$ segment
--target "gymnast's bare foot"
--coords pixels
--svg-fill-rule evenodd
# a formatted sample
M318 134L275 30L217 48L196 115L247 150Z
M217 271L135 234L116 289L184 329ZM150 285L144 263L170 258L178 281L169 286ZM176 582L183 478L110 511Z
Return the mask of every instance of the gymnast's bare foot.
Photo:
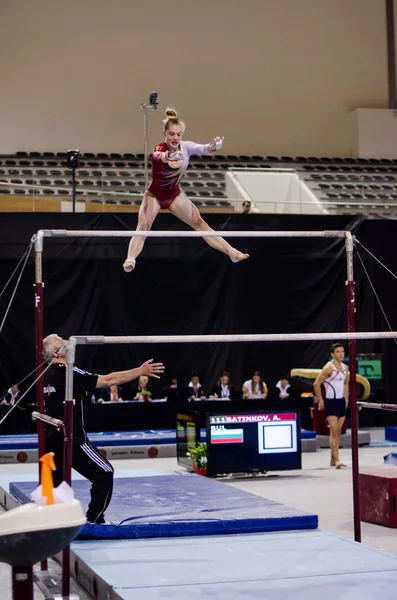
M335 464L336 469L341 469L339 468L347 467L347 465L339 461L336 461Z
M246 254L241 252L234 248L232 248L229 252L229 256L230 260L234 263L236 263L249 258L249 254Z
M123 266L124 271L128 273L132 271L135 267L136 263L136 260L132 258L127 258L124 263Z

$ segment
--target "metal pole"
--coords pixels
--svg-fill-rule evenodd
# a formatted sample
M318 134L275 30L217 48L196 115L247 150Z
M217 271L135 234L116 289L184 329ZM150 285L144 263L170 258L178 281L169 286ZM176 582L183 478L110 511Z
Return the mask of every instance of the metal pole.
M76 205L75 207L76 193L76 171L75 167L72 167L72 212L75 213Z
M73 396L73 369L75 357L76 341L73 337L70 339L66 349L66 388L64 418L64 473L63 477L65 482L71 485L72 481L73 440L73 407L74 403ZM62 597L68 597L70 593L70 545L63 550L62 557Z
M36 385L36 399L38 412L44 413L44 383L42 379L43 367L43 295L42 268L43 238L42 232L38 231L36 235L35 246L35 325L36 347L36 371L38 379ZM38 454L39 458L45 454L45 429L44 422L38 420L37 424L38 440ZM48 561L44 559L41 563L41 570L45 572L48 568ZM41 462L38 460L38 472L39 480L41 483Z
M394 0L386 0L386 20L387 42L387 62L388 84L388 107L393 110L397 109L396 77L395 41L394 16Z
M148 165L148 122L147 109L146 105L143 105L144 115L144 171L145 191L148 187L149 178Z
M357 401L356 378L357 369L356 354L356 340L352 338L348 342L349 350L349 361L350 381L349 385L350 399L351 425L352 465L353 504L354 526L354 538L356 542L361 542L360 496L359 483L359 465L358 442L358 412ZM347 276L347 298L348 320L348 329L350 333L355 333L355 305L354 282L353 259L353 239L350 231L346 236Z

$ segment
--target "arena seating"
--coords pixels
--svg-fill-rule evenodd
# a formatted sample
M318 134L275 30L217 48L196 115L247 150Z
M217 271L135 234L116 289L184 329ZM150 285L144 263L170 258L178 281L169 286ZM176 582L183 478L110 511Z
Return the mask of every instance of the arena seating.
M143 155L111 153L83 153L79 168L76 173L77 191L80 200L103 202L107 204L139 205L145 188ZM45 153L20 151L12 156L0 156L0 180L16 186L0 186L0 194L28 194L42 196L56 195L59 199L71 197L72 173L66 166L66 153ZM225 197L225 184L224 169L230 168L229 157L221 157L223 161L192 159L191 164L192 168L188 171L183 183L190 196L200 198L194 204L201 206L224 208L230 206ZM255 162L254 158L246 157L250 164ZM18 186L33 186L29 189ZM238 157L232 157L238 162Z
M314 157L224 155L202 156L191 158L190 168L183 180L183 187L199 208L233 210L226 197L225 186L225 172L230 169L247 169L286 168L295 170L329 211L333 213L370 213L395 214L397 206L397 159ZM99 203L139 206L145 187L143 154L122 153L98 153L84 152L81 157L80 167L76 174L78 200ZM71 200L72 173L66 166L66 152L17 151L15 155L0 156L0 180L13 185L0 186L0 194L40 196L44 198L48 196Z
M309 157L267 156L266 160L271 162L272 166L293 168L317 197L324 205L330 213L377 214L395 214L397 210L397 159L392 159L320 157Z

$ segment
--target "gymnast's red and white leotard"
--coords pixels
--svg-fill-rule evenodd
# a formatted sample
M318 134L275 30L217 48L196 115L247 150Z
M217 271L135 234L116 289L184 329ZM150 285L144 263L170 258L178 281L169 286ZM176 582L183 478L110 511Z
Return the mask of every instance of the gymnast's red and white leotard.
M178 162L163 162L163 154L168 151L168 147L166 143L160 143L154 150L152 154L152 181L148 190L158 201L162 209L167 209L181 192L180 182L189 164L189 158L191 154L202 155L209 155L213 154L208 150L208 145L197 144L190 141L181 141L180 146L185 158Z

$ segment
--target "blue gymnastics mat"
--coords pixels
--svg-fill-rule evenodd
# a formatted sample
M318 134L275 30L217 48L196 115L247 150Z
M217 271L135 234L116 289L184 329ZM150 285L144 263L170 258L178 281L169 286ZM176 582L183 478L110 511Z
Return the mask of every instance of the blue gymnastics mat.
M89 440L98 447L153 445L170 444L176 444L176 434L175 429L164 429L162 430L144 430L132 431L110 432L97 432L88 434ZM15 450L32 450L38 448L37 434L17 434L15 435L0 435L0 451ZM301 439L316 439L316 433L307 430L301 430ZM201 431L201 439L205 441L206 437L206 432L203 428Z
M388 441L393 442L397 442L397 427L395 426L385 426L385 440Z
M88 434L90 441L99 447L108 446L121 446L171 444L176 444L176 433L174 429L166 430L149 430L135 431L113 432L100 432ZM37 449L38 445L37 434L32 434L20 435L12 435L0 436L0 451L19 449L27 450L28 449Z
M106 512L106 519L112 523L103 525L87 524L83 529L79 537L103 539L123 539L157 537L193 536L307 529L314 529L318 527L318 515L308 514L281 504L232 487L224 483L193 474L148 477L120 478L114 479L114 490L111 503ZM29 493L36 487L30 482L16 483L10 482L10 493L23 504L30 501ZM86 481L76 481L73 485L76 496L86 508L90 498L90 483Z
M395 600L397 581L397 558L322 531L296 531L245 535L215 536L204 538L174 538L154 540L76 542L72 544L72 551L78 564L78 579L93 596L96 587L100 597L123 600L306 600Z

